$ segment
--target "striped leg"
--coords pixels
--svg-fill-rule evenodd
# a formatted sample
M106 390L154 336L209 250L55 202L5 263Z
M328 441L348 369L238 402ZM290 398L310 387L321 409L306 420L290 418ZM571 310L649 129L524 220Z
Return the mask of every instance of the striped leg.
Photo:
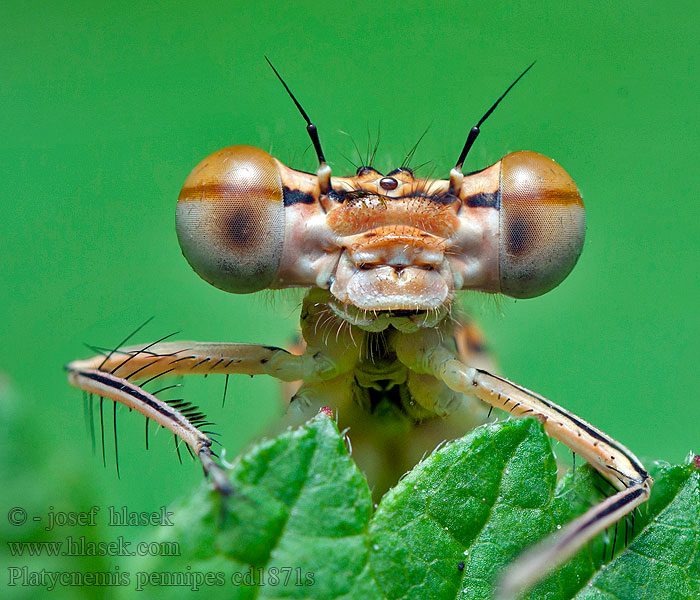
M397 353L400 360L410 368L431 374L441 380L451 389L476 396L490 405L507 411L515 416L530 416L540 419L547 433L583 457L620 491L592 508L552 537L546 539L520 557L507 570L499 591L499 599L513 598L538 581L569 558L588 541L648 499L653 481L639 460L625 447L604 433L561 407L537 394L503 378L491 374L484 370L466 366L444 347L439 346L433 350L431 346L418 343L407 336L404 343L397 343Z
M211 450L212 440L197 427L203 425L200 413L189 413L180 406L168 404L142 388L145 384L162 375L223 374L227 375L237 373L252 375L267 374L285 381L301 379L316 380L325 378L336 371L331 363L320 354L295 356L280 348L247 344L180 342L169 342L123 348L85 360L74 361L66 366L69 382L88 393L119 402L137 411L170 431L186 443L200 460L206 473L210 475L215 486L223 493L231 493L230 484L224 472L213 460ZM131 380L140 381L139 386Z

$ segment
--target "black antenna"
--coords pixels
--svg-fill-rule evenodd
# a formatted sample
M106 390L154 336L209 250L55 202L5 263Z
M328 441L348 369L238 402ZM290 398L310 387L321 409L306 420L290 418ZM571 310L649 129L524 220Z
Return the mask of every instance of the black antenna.
M307 123L307 131L310 137L319 161L320 166L326 163L324 155L322 151L318 132L315 124L313 124L308 116L281 76L275 68L267 56L265 56L265 59L277 77L280 81L291 98L299 111Z
M487 118L491 115L498 105L518 82L534 65L536 61L533 61L513 82L477 123L477 125L471 128L466 141L455 167L460 172L469 151L474 143L480 132L480 128Z

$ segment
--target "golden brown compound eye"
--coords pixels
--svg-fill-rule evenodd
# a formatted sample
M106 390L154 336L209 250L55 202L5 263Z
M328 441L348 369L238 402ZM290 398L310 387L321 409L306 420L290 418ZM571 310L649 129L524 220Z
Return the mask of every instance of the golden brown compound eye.
M537 153L524 151L509 154L502 159L500 185L500 242L499 260L501 293L518 298L529 298L543 294L557 286L572 270L582 250L585 232L585 212L580 194L575 183L562 167L551 159Z
M185 182L179 196L176 213L176 230L183 254L191 266L203 279L223 290L236 293L254 292L266 288L274 278L281 257L284 232L284 213L282 183L276 163L267 152L249 146L232 146L218 151L206 158L194 169Z

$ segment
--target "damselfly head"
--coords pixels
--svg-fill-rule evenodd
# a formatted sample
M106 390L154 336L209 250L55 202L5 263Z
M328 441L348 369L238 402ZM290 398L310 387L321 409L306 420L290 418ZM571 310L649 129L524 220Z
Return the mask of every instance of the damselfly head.
M354 177L334 177L329 194L320 192L317 176L290 169L261 150L241 145L221 150L204 160L189 176L181 192L177 209L177 232L183 253L194 269L213 286L235 293L299 286L328 289L338 304L374 312L419 311L429 312L450 304L457 290L496 292L519 298L539 296L559 284L572 269L582 249L585 229L585 214L580 195L571 177L556 162L533 152L513 152L489 168L465 177L456 193L450 192L450 180L416 179L407 169L384 175L369 169Z
M527 68L473 128L448 180L417 179L409 168L400 168L385 175L370 167L361 167L353 177L333 177L322 152L318 131L285 83L286 88L305 120L320 164L315 175L291 169L263 151L249 146L234 146L220 150L202 161L186 180L177 205L176 228L183 254L197 273L214 286L236 294L291 287L314 287L329 291L332 305L341 317L361 327L376 327L378 316L414 320L433 327L433 318L444 318L457 290L501 293L518 298L536 297L556 287L570 272L582 251L585 229L583 201L573 180L555 161L533 152L513 152L486 169L464 176L461 167L485 120L530 67Z

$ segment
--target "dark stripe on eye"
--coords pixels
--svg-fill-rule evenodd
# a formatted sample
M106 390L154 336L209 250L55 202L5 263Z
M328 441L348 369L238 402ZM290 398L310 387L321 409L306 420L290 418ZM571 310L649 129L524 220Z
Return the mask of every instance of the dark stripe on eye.
M276 201L279 197L279 186L268 186L263 184L257 185L261 182L253 182L250 186L243 188L239 185L235 183L227 182L229 183L209 183L202 185L183 187L178 198L178 201L213 203L218 202L240 201L243 198L265 198Z
M500 198L498 192L492 192L490 193L480 193L467 197L466 202L467 206L472 207L485 207L494 208L500 211Z
M312 204L315 202L315 198L310 194L305 193L297 189L291 189L285 186L283 188L283 202L285 207L298 203L307 204Z

